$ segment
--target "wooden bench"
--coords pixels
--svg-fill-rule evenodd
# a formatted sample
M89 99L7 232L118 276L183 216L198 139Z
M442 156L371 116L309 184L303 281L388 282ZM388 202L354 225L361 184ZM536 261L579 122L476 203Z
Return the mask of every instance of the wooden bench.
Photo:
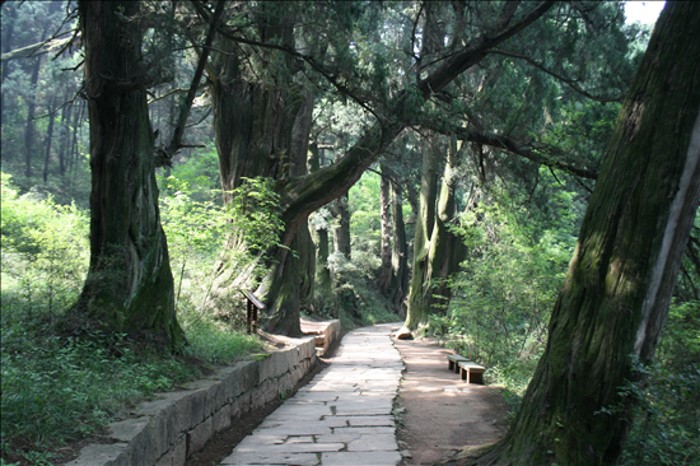
M460 355L456 354L450 354L447 356L448 362L448 369L456 373L459 373L459 369L458 364L460 362L464 362L469 361L469 359Z
M483 379L483 374L485 370L485 367L475 363L468 361L462 361L458 363L461 379L466 381L466 383L484 384Z

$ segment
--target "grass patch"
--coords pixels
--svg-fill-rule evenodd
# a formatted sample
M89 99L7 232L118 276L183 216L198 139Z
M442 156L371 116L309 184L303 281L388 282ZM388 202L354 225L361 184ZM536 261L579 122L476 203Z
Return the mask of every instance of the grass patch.
M64 460L62 448L100 433L108 423L127 415L130 407L160 391L167 391L186 381L193 380L215 367L265 351L265 346L257 337L243 334L194 310L185 289L178 316L189 343L183 355L177 356L157 352L120 336L79 338L63 336L54 331L54 324L63 318L63 313L76 301L86 275L89 256L88 230L89 215L74 206L60 206L50 198L42 198L30 194L20 195L8 175L2 174L1 234L2 246L0 337L0 417L0 464L47 465ZM201 264L202 269L211 267L211 259L215 253L197 245L188 244L190 270L197 276L195 265Z
M173 389L180 383L200 377L203 372L216 365L225 364L263 350L263 344L255 337L224 330L213 323L203 321L187 330L190 344L184 356L177 357L159 353L119 337L84 339L52 335L50 324L44 319L26 315L19 319L3 319L1 360L2 420L0 439L3 460L23 464L50 464L57 459L55 452L66 445L97 434L110 422L128 415L128 409L157 392Z

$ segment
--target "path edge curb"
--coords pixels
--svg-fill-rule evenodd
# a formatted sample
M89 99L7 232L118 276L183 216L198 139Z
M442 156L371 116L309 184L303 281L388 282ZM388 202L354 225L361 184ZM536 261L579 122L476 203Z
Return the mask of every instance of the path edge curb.
M217 433L231 426L233 422L254 410L262 407L278 398L287 396L302 378L315 368L318 361L314 337L295 339L287 337L288 347L272 352L263 359L240 362L232 366L221 368L209 377L184 384L182 390L157 394L154 400L140 403L132 412L133 417L110 424L102 442L85 446L75 460L65 463L65 466L183 466L188 458L198 451Z

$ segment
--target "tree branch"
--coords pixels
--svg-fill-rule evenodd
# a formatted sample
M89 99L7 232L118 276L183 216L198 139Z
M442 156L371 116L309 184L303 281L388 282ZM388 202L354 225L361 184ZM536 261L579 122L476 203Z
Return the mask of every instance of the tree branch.
M522 60L539 70L551 76L567 85L576 92L588 98L602 103L617 102L621 102L625 99L623 95L615 97L605 97L597 96L582 88L573 80L553 71L542 64L527 56L501 50L492 50L488 53Z
M223 13L225 4L225 0L218 0L213 15L211 16L209 28L202 49L189 89L185 97L181 102L177 120L170 143L163 150L167 158L164 162L168 165L173 156L180 148L185 147L182 143L185 128L188 117L207 62L210 49L212 43L216 32L219 21Z
M463 72L480 62L491 48L514 36L540 17L553 5L553 1L546 1L535 8L518 22L494 34L485 33L452 57L434 71L414 89L405 89L393 98L389 106L393 118L378 121L367 129L357 142L345 154L338 162L301 177L289 179L280 189L284 192L283 219L288 226L287 231L288 237L283 238L283 243L287 244L293 237L296 225L313 211L340 196L359 179L362 174L379 156L414 117L411 113L412 102L417 96L425 101L434 93L440 91Z

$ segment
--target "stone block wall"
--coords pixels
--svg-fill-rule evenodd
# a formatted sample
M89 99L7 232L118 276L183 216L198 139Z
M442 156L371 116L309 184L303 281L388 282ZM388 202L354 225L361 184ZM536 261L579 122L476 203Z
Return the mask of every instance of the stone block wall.
M111 424L104 443L87 445L77 459L65 464L69 466L181 466L194 453L201 449L214 434L227 428L240 417L282 396L286 396L315 365L317 360L314 337L295 340L285 348L271 353L261 360L248 361L221 369L208 378L185 384L184 390L160 394L155 400L142 403L133 411L134 417Z
M301 319L301 329L304 334L315 336L317 353L318 357L325 357L329 356L335 345L341 339L341 327L340 320L336 319L329 321L310 321Z

